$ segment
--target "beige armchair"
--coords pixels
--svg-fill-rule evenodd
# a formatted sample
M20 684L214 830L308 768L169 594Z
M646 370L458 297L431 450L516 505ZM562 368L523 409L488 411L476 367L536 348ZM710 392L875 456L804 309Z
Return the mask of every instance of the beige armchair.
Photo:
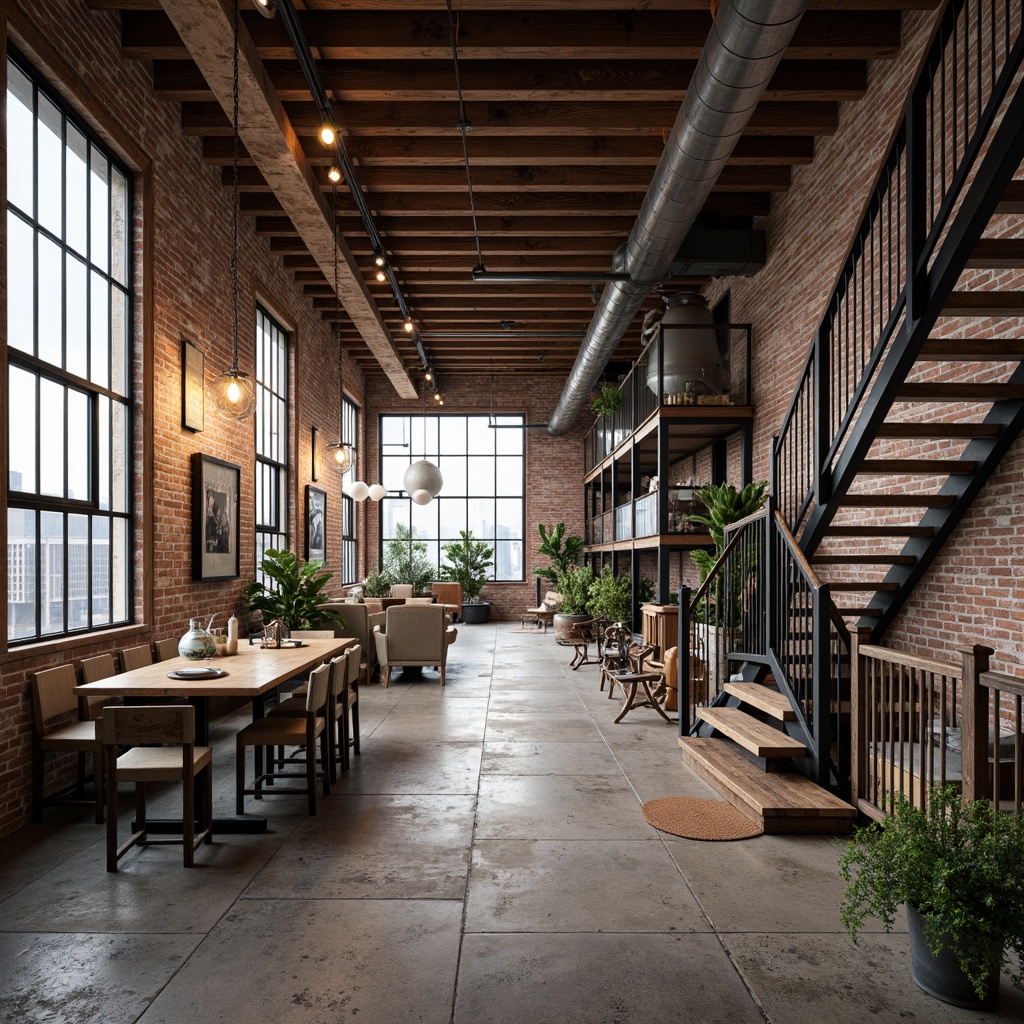
M371 612L371 607L365 604L341 602L329 602L324 606L336 612L343 619L344 625L336 624L334 636L339 637L354 637L361 648L363 664L362 680L367 683L373 678L377 663L376 649L373 641L372 632L375 625L384 623L384 612Z
M445 684L447 647L456 640L458 630L446 624L446 614L442 604L395 606L387 609L385 627L374 626L374 637L378 660L382 668L382 680L385 686L389 684L392 667L415 666L437 666L440 671L442 688Z

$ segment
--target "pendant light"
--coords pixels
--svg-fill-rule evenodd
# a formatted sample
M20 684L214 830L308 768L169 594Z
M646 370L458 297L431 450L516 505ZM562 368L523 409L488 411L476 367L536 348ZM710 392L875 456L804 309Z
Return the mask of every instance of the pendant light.
M353 468L356 454L354 447L344 441L344 401L343 378L343 354L340 325L340 305L338 271L338 228L337 205L337 188L335 182L332 186L332 214L334 230L334 261L335 323L334 332L338 347L339 402L340 410L340 440L327 446L332 453L336 466L343 475Z
M238 126L239 118L239 11L237 0L234 5L233 76L233 114L232 121L233 135L232 234L230 272L232 295L232 365L215 379L211 394L212 402L223 413L238 420L243 420L254 414L256 407L255 389L252 378L238 367L239 304L238 297L238 246L239 178L238 166L239 136Z

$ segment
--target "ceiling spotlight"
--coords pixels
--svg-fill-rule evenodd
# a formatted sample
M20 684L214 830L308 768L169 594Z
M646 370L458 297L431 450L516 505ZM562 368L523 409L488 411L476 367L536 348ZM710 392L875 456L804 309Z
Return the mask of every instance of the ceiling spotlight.
M342 174L340 169L336 164L332 164L327 173L328 178L331 182L336 184L342 180Z
M438 403L441 407L442 406L444 405L444 401L442 396L438 396Z
M433 374L432 369L428 367L425 372L425 380L430 383L433 379Z
M337 137L335 127L328 121L324 121L319 131L319 138L322 144L326 147L330 147L334 145Z
M383 269L379 269L376 273L375 277L378 283L383 283L387 281L387 276Z
M275 17L277 10L277 5L276 0L253 0L253 4L257 11L265 17L269 19Z
M403 326L406 333L412 333L414 326L411 318L406 318Z
M434 395L433 396L435 401L440 402L442 401L442 397L440 393L441 392L435 391Z
M374 258L374 262L377 267L382 267L385 265L386 261L385 255L380 250L376 250Z

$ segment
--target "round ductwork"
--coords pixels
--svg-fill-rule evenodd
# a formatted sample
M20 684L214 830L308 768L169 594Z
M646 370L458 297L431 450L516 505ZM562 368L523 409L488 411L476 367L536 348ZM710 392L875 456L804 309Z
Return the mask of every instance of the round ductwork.
M699 394L719 394L727 390L728 383L712 315L703 297L695 292L683 292L666 300L667 309L655 333L655 338L648 350L647 385L655 394L674 395L689 392ZM663 358L661 383L659 388L659 358ZM663 346L664 356L659 355Z

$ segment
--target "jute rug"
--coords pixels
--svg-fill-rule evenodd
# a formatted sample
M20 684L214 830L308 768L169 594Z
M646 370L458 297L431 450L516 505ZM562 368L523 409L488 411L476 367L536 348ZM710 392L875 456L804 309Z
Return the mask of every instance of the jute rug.
M543 634L543 631L541 627L526 627L522 628L516 628L509 630L510 633L525 634Z
M762 828L728 803L716 800L681 797L669 797L651 800L642 805L641 810L646 821L658 830L681 837L705 841L729 841L749 838L762 834Z

